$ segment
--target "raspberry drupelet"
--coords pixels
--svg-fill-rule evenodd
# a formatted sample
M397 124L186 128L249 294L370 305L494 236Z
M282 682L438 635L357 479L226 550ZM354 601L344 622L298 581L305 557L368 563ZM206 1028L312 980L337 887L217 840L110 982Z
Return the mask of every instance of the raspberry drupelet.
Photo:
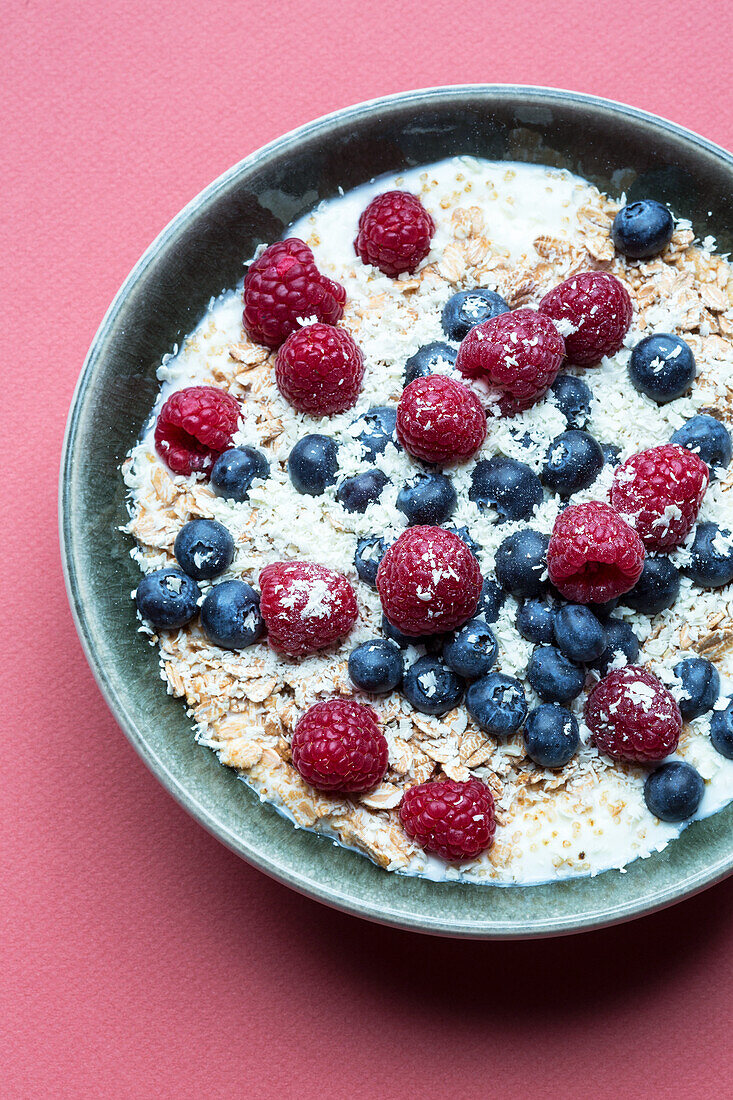
M415 380L406 387L398 405L396 428L398 440L412 456L430 463L439 464L463 461L469 458L480 448L486 437L487 427L486 415L479 399L473 391L459 382L443 375L431 375Z
M676 750L682 727L682 719L679 706L669 691L654 674L639 666L628 665L610 673L595 686L586 700L585 721L593 736L593 740L599 751L618 760L647 764L662 759Z
M322 565L306 561L271 563L262 570L259 580L261 593L260 610L268 631L268 640L273 649L291 656L302 656L332 644L350 631L358 616L355 594L348 580L341 574Z
M611 491L611 503L636 530L648 549L666 550L680 545L693 528L709 482L709 470L705 462L695 453L675 444L665 444L633 455L617 468Z
M176 391L166 400L158 415L154 432L154 440L157 453L174 473L184 475L199 472L208 473L219 455L229 447L239 422L241 411L238 401L226 391L211 386L194 386Z
M333 699L314 704L299 720L294 731L291 746L293 765L305 781L318 790L329 792L357 793L370 790L384 778L388 764L388 745L372 708L347 699Z
M576 603L593 603L602 604L627 592L635 585L643 569L645 554L644 547L636 531L607 503L595 501L568 507L556 518L547 553L548 577L562 595Z
M399 813L401 822L407 835L426 851L451 862L462 862L477 857L492 844L496 826L494 799L489 787L475 777L467 781L444 780L428 782L409 788L403 796Z
M413 272L429 252L435 224L431 216L417 197L407 192L395 190L383 193L372 200L360 216L357 236L353 247L364 264L371 264L390 277Z
M599 363L603 357L612 355L620 350L631 323L633 310L630 297L625 287L615 276L605 272L588 271L572 276L547 293L540 302L539 311L557 323L564 336L568 362L577 366L589 366Z
M360 393L364 372L364 355L347 330L322 323L314 323L299 329L291 334L280 348L276 356L275 374L278 387L283 396L296 410L316 416L332 415L346 410L354 405Z

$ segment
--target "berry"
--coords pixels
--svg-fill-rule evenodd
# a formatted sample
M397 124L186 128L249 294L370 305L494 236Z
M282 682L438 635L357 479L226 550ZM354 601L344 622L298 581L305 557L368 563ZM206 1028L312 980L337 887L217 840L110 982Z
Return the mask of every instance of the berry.
M253 482L258 479L266 479L270 472L270 464L263 454L251 445L227 449L218 457L211 471L210 483L213 491L218 496L240 502L248 499L249 491Z
M188 623L197 612L200 589L191 577L173 568L163 568L145 575L138 585L135 596L137 608L142 618L148 621L157 629L176 629Z
M600 445L588 432L572 429L558 435L549 446L541 476L542 482L546 487L562 496L568 496L591 485L600 472L604 464L604 456Z
M397 644L400 649L407 649L408 647L420 644L426 644L430 641L430 637L417 638L417 637L404 634L390 623L383 613L381 623L381 628L386 637Z
M470 715L480 728L493 735L501 737L507 736L520 728L524 721L527 711L526 697L521 683L516 679L497 672L491 672L469 686L466 698L466 706Z
M723 423L708 414L700 414L693 417L672 435L671 442L687 448L697 454L708 466L711 479L716 478L716 471L729 465L733 456L733 444L730 433Z
M662 252L669 242L674 232L674 222L670 211L660 203L654 200L641 200L626 205L615 216L611 230L612 239L616 250L631 259L642 259L654 256Z
M335 483L338 464L338 448L334 439L328 436L316 434L308 434L299 440L291 450L287 463L289 476L295 490L301 494L315 496L322 495L326 488Z
M204 634L211 643L227 649L237 650L247 647L260 638L264 631L264 623L260 612L258 595L250 585L240 580L229 580L214 586L207 595L201 607L201 624Z
M654 816L664 821L677 823L688 819L696 813L704 794L704 782L699 772L689 764L681 761L671 761L658 767L647 777L644 787L644 796L647 807Z
M343 481L337 490L336 498L349 513L364 513L369 505L377 501L388 482L388 477L379 469L375 468L365 471Z
M606 620L619 603L619 598L617 597L610 600L600 603L591 602L586 605L598 618Z
M534 511L543 501L543 492L540 479L528 465L514 459L502 456L495 456L490 459L478 461L472 473L468 496L482 511L489 507L496 509L500 521L528 519L533 515Z
M356 647L349 656L348 665L349 676L354 684L362 690L375 693L383 693L391 691L401 683L403 672L403 661L399 650L392 642L381 639L374 639L365 642Z
M550 389L555 404L565 417L568 427L572 429L584 430L590 420L592 395L591 391L587 384L579 378L566 374L558 374Z
M195 519L185 524L178 533L174 545L174 554L183 571L196 580L213 578L225 571L233 560L235 547L233 538L227 528L217 521L206 519Z
M655 675L638 666L628 665L610 673L593 687L585 703L585 720L598 750L614 759L640 763L654 762L671 754L677 747L682 726L680 710L672 695Z
M183 475L199 472L208 472L221 453L227 449L238 426L241 410L238 401L226 391L208 386L192 386L174 392L164 403L158 415L154 431L155 450L173 473Z
M630 326L633 312L631 300L626 289L619 280L609 273L589 271L571 277L547 293L540 302L539 312L569 330L565 336L565 346L568 362L576 366L587 366L599 363L603 357L614 355L621 347Z
M446 522L452 516L457 504L457 494L450 479L444 474L433 471L421 471L408 481L398 493L395 506L406 516L409 525L439 525Z
M590 663L591 667L599 671L603 677L610 671L612 665L625 664L633 664L637 661L640 650L640 644L630 624L622 620L611 618L605 622L606 647L603 653L595 660Z
M455 629L471 618L476 609L482 586L482 578L478 561L459 537L443 529L429 526L418 526L406 530L386 552L379 567L376 583L383 610L390 623L408 635L421 636Z
M437 372L446 367L453 367L458 352L447 343L437 341L421 347L411 356L406 360L404 372L404 382L406 386L418 378L425 377Z
M577 697L582 690L585 682L585 672L566 657L555 645L543 645L535 648L530 659L527 674L530 685L542 699L549 702L566 703Z
M645 554L643 544L634 529L609 504L594 501L584 504L569 506L556 518L547 554L547 566L550 580L567 599L577 603L603 603L630 590L641 576Z
M604 464L610 465L615 467L619 464L621 451L616 444L602 443L601 448L604 458Z
M288 336L300 327L301 319L314 317L323 324L334 325L341 318L346 299L344 287L322 275L317 269L311 249L302 241L295 237L272 244L250 266L244 280L244 328L251 339L270 348L278 348Z
M539 595L546 586L546 558L548 547L548 537L530 528L526 528L516 532L501 543L495 557L495 575L502 586L516 596L525 598Z
M443 375L432 375L412 382L404 390L397 409L397 437L407 452L414 457L430 463L440 464L465 461L483 445L487 430L486 415L477 395L463 384Z
M566 604L557 610L554 620L554 631L556 644L562 653L572 661L579 663L587 663L600 657L607 649L607 638L604 626L590 609L584 605Z
M524 638L536 644L548 644L554 641L554 625L555 607L540 598L532 598L527 600L518 607L516 618L516 627L519 634Z
M683 659L675 665L673 670L676 678L680 681L682 691L674 693L683 718L689 722L713 709L720 693L720 676L714 665L707 659L700 657Z
M714 711L711 719L710 728L711 741L715 749L722 755L728 759L733 759L733 701L729 701L724 709Z
M297 411L317 416L323 416L343 412L354 405L360 393L364 372L364 358L361 350L346 330L322 323L313 323L292 333L278 351L275 366L276 381L281 394Z
M488 787L478 779L473 778L462 782L449 779L424 783L407 789L400 805L400 820L407 835L426 851L452 862L462 862L477 857L492 844L496 826L493 795Z
M345 699L333 699L314 704L299 720L293 734L291 749L293 765L307 783L319 790L329 792L357 793L366 791L377 785L385 775L388 764L388 746L375 713L370 707Z
M472 537L467 527L463 526L458 527L449 525L444 528L459 537L471 551L476 555L480 552L480 547Z
M354 563L357 574L361 580L375 590L377 570L387 548L385 540L378 536L369 536L358 540L355 554Z
M521 309L500 315L473 327L460 345L455 366L463 375L482 381L495 396L494 403L501 415L508 416L530 407L546 393L556 376L565 353L563 339L550 319L530 309Z
M611 491L611 502L620 514L632 525L648 548L660 550L669 549L682 543L694 525L709 481L708 467L697 455L673 444L666 444L634 454L617 468Z
M462 341L471 329L477 325L502 314L510 312L510 307L498 293L482 288L476 288L469 290L461 291L452 296L443 308L441 319L443 331L448 338L457 342Z
M623 598L624 604L636 611L646 615L652 616L663 610L671 608L676 601L680 588L680 571L665 557L654 557L646 556L642 572L636 584Z
M371 408L354 421L354 425L360 429L356 437L362 445L364 458L372 462L378 454L383 454L390 443L397 446L396 431L397 409L393 406L380 406Z
M440 716L455 708L461 701L464 689L462 681L453 671L449 669L435 656L427 655L420 658L405 671L402 690L405 697L415 710L431 715Z
M683 395L689 389L696 377L696 364L692 351L687 343L679 337L664 333L656 333L643 339L634 347L629 361L628 372L633 386L659 404L665 404Z
M261 612L267 626L270 645L276 650L292 656L300 656L328 646L348 633L356 621L358 613L355 596L352 587L344 576L324 566L308 561L270 563L260 574Z
M447 667L465 679L475 679L486 674L494 665L499 650L495 635L484 620L475 618L470 620L448 640L443 649L443 659Z
M543 704L529 712L525 724L523 734L527 755L539 766L551 769L561 768L570 761L577 751L580 742L578 722L571 712L555 703Z
M475 614L481 617L489 624L496 622L506 598L506 591L495 581L487 577L484 581Z
M728 529L721 529L716 523L707 522L698 524L692 545L689 549L689 563L683 566L683 572L701 587L714 588L723 586L733 581L733 535Z
M390 277L415 270L429 252L435 224L431 216L416 196L407 192L394 190L376 196L368 205L359 217L358 232L354 245L356 252L364 264L371 264Z

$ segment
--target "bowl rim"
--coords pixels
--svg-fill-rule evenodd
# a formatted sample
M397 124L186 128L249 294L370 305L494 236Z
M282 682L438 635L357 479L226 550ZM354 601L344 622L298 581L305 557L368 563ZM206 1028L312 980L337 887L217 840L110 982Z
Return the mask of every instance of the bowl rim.
M215 817L171 771L146 740L128 711L122 694L116 690L97 651L77 579L79 543L69 507L76 438L85 393L97 364L98 353L131 289L179 228L210 202L240 174L272 156L284 153L291 145L330 126L383 108L449 97L457 100L487 95L522 96L536 104L551 99L577 102L651 125L706 151L733 168L733 155L720 145L663 117L611 99L546 86L476 83L423 88L377 97L335 110L290 130L244 157L205 187L177 213L147 247L117 291L92 340L71 398L63 442L59 476L59 527L62 568L72 616L86 658L105 701L134 750L170 794L205 829L252 866L307 897L341 911L390 927L455 938L482 939L525 939L555 936L605 927L659 911L717 883L733 872L733 848L721 859L660 888L654 896L602 907L590 914L569 913L532 920L525 918L488 923L473 918L460 921L410 914L330 887L294 870L285 861L263 854Z

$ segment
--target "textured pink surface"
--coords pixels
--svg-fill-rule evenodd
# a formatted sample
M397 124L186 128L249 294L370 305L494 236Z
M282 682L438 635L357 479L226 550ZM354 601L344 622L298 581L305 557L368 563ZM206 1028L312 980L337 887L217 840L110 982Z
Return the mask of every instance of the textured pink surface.
M62 585L55 531L56 471L65 416L83 356L112 295L140 253L173 214L211 179L260 144L321 113L377 94L458 81L522 82L567 87L617 98L672 118L731 148L733 115L720 57L732 28L726 0L686 0L605 7L584 0L404 1L387 6L338 2L99 3L28 1L5 7L1 248L3 381L4 556L14 564L7 590L2 827L3 871L0 1090L4 1097L319 1097L613 1097L624 1094L707 1096L729 1088L733 880L676 909L615 930L535 944L471 944L432 940L366 925L302 899L241 863L186 816L147 772L117 728L93 683L74 633Z

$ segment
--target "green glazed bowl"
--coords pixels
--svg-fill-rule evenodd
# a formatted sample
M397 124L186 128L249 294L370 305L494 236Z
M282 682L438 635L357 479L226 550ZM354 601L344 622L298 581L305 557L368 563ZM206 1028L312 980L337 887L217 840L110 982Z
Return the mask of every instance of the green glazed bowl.
M433 882L385 873L366 858L293 826L260 800L206 749L195 744L182 703L167 696L159 678L156 653L138 633L131 592L139 576L119 527L127 520L119 464L139 434L157 393L156 365L198 322L212 296L236 285L255 246L279 238L289 223L322 199L386 173L460 154L550 164L570 169L608 191L669 201L679 215L690 218L700 237L714 232L721 251L733 251L733 156L667 121L609 101L555 90L508 86L465 86L407 93L351 107L305 126L246 158L194 199L147 250L116 296L95 338L80 377L69 417L61 472L60 503L61 539L69 596L81 640L102 692L131 743L168 791L206 828L250 863L297 890L347 912L398 927L459 937L535 937L588 929L628 919L683 899L728 875L733 867L733 807L690 827L662 853L634 863L626 871L530 887L505 887Z

